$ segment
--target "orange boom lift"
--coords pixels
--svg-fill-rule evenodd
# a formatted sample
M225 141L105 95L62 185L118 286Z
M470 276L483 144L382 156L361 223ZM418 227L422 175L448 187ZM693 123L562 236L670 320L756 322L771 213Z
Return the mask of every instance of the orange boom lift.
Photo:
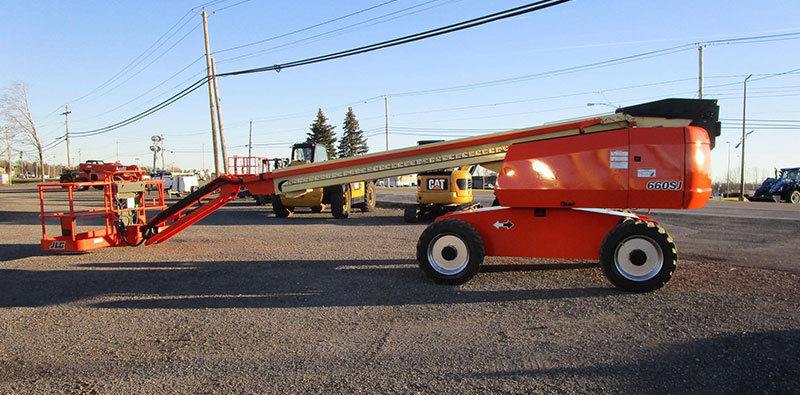
M598 259L610 282L628 291L650 291L660 288L671 278L678 256L671 236L652 219L621 209L636 208L689 209L703 207L711 195L710 153L715 137L721 134L716 100L668 99L618 109L616 113L553 124L275 170L255 175L223 175L151 218L145 225L111 226L97 244L123 246L142 239L146 245L161 243L233 200L242 187L261 195L296 192L324 186L334 193L346 193L346 183L364 179L374 179L479 164L499 172L495 193L501 206L442 215L420 235L416 253L419 266L438 283L461 284L477 274L485 256L542 257L576 259ZM42 250L79 251L91 243L53 243L74 236L66 235L42 238ZM109 222L116 223L117 210L105 210ZM117 183L110 181L111 202ZM137 233L123 237L114 230Z

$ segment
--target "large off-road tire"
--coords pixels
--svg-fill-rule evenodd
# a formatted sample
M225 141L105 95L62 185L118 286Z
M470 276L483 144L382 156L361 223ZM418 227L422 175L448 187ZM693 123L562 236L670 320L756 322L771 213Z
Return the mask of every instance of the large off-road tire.
M416 205L407 205L404 210L404 214L403 218L406 223L415 223L419 222L418 213L418 206Z
M634 292L647 292L659 289L669 281L676 267L677 259L677 252L673 240L662 227L653 223L640 220L626 220L613 228L605 237L600 248L600 262L606 276L611 283L624 290Z
M483 262L484 254L484 248L482 240L478 232L469 223L456 219L443 219L428 226L419 239L417 246L417 260L421 269L437 283L455 285L463 284L477 274Z
M285 218L290 217L293 213L291 209L283 205L280 198L280 195L277 194L272 196L272 206L273 212L277 218Z
M366 181L365 184L365 189L364 202L358 205L362 212L369 212L374 210L376 206L376 197L375 186L372 181Z
M348 217L351 205L351 194L348 183L347 184L330 187L330 197L331 211L334 218L340 219Z
M800 191L793 191L790 195L788 201L793 204L800 204Z

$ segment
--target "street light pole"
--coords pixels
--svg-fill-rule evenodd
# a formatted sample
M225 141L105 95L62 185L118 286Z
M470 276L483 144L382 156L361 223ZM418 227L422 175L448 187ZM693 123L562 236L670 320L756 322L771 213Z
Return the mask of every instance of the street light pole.
M747 81L752 77L752 73L745 78L743 85L743 104L742 127L741 157L740 182L740 192L739 201L744 201L744 183L745 161L745 153L746 135L745 131L746 125L746 103Z
M731 145L730 141L726 141L726 142L728 146L727 165L726 180L726 193L728 197L730 194L730 161Z

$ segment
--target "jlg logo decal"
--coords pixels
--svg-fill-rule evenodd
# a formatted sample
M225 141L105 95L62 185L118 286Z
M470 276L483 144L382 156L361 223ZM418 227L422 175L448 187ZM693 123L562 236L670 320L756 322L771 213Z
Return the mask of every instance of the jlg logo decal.
M443 190L447 189L447 179L428 179L427 185L427 189L430 190Z
M646 185L647 190L681 190L683 186L683 181L649 181Z
M64 249L65 247L65 242L63 241L53 241L49 247L49 249Z

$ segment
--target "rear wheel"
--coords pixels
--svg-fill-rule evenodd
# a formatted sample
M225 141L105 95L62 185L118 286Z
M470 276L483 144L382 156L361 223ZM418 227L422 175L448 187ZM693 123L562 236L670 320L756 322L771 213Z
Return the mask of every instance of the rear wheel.
M331 195L330 198L331 210L333 217L339 219L348 217L351 204L351 196L349 186L350 185L347 184L343 185L339 185L330 187L330 191Z
M365 189L364 202L360 204L360 208L362 212L369 212L374 210L376 206L376 197L375 186L373 182L369 181L365 183Z
M404 221L408 223L416 223L419 221L418 214L418 206L416 205L409 205L405 207L404 212Z
M790 195L789 200L792 204L800 204L800 191L793 191Z
M273 213L274 213L276 217L281 218L286 218L292 215L293 213L289 208L284 206L281 201L280 195L275 194L277 195L273 195L272 202Z
M464 221L456 219L445 219L429 225L420 237L417 246L417 260L421 269L437 283L454 285L463 284L477 274L483 262L484 254L484 248L482 240L479 234L471 225Z
M677 252L673 240L662 227L650 222L636 220L622 222L613 228L606 236L601 245L600 252L600 262L606 276L612 284L626 291L639 292L649 292L660 288L669 281L676 267L677 259Z

